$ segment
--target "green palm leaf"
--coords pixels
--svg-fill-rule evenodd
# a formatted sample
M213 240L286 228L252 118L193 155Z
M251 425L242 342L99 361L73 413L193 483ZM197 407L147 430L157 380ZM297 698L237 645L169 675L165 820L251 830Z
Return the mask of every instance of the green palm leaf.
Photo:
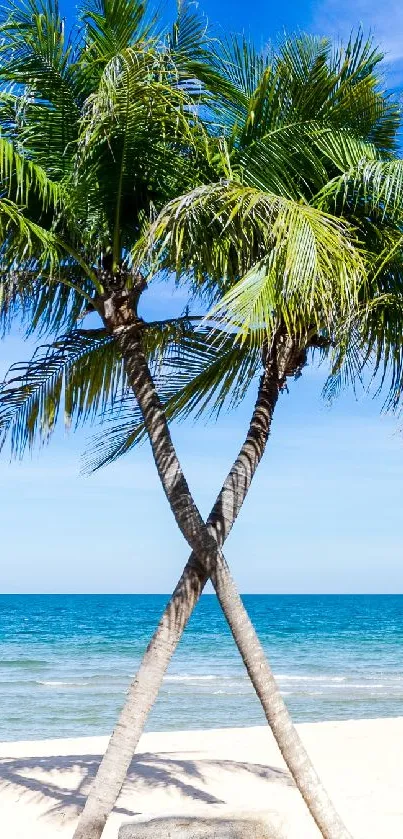
M85 70L91 82L91 93L93 89L94 78L98 81L108 63L118 55L135 44L141 44L148 40L152 33L156 22L156 16L150 16L147 11L146 3L138 0L90 0L82 5L80 16L84 25L85 37L85 53L84 64Z
M222 281L236 281L213 310L211 316L221 321L245 338L250 332L260 344L273 333L282 319L292 331L333 329L335 310L338 317L349 315L358 295L358 290L365 277L365 269L353 232L346 223L318 211L307 204L298 203L234 183L223 183L199 188L168 205L151 227L148 242L150 256L159 264L173 264L178 274L192 270L196 282L203 282L205 274Z
M1 60L0 79L30 92L23 101L23 110L20 114L18 129L19 140L30 153L55 179L64 176L69 170L73 145L76 140L80 110L81 88L75 49L71 41L66 37L64 21L60 14L58 4L49 0L24 0L21 4L10 4L3 12L0 27L1 46L0 51Z
M78 190L78 197L82 199L86 218L94 219L94 234L99 240L100 218L105 217L105 235L112 241L115 265L119 260L121 251L127 244L127 238L138 232L153 206L163 204L172 190L173 181L178 182L183 176L183 184L189 183L195 162L197 135L194 129L195 118L191 110L192 101L176 83L179 78L171 64L167 67L165 57L149 46L147 49L129 48L121 53L107 65L96 93L87 102L81 130L78 164L75 176Z
M7 333L15 318L26 327L26 334L30 335L36 332L41 336L53 334L61 329L72 330L82 316L93 289L92 283L76 264L66 261L62 264L55 260L53 267L51 261L39 268L37 259L29 259L17 267L7 266L0 278L0 327L3 333Z
M196 335L188 322L143 327L143 341L170 419L217 410L243 396L243 385L259 366L261 351L281 322L294 338L310 344L316 334L334 344L334 382L345 380L372 362L379 373L387 366L397 393L400 374L399 316L393 323L392 308L399 310L402 182L400 162L394 156L399 115L396 103L383 93L378 68L381 55L360 32L343 48L332 49L330 41L301 35L261 54L242 37L226 44L210 40L204 23L190 4L182 3L171 34L163 33L142 3L123 0L91 0L84 6L76 36L67 35L57 6L47 0L27 0L4 11L1 18L0 171L4 190L0 213L1 256L0 317L4 329L16 317L23 317L28 332L76 335L77 321L97 306L109 271L130 286L132 272L176 271L178 281L186 281L192 293L215 305L203 330ZM105 385L91 365L100 347L74 360L74 350L54 346L54 363L63 365L63 352L72 358L68 373L56 376L52 399L71 381L71 415L88 419L102 410L94 395ZM137 439L137 418L130 428L122 427L119 444L111 438L107 459ZM35 429L50 427L44 408Z
M6 189L8 196L21 205L29 205L33 193L34 198L39 199L42 211L46 211L50 207L57 208L61 199L61 193L59 185L51 180L43 168L17 151L13 143L8 139L0 134L0 175L3 193Z
M343 205L349 205L356 214L358 210L362 214L370 214L376 217L395 217L398 221L402 218L403 202L403 161L399 159L393 160L379 160L374 156L365 155L341 175L329 181L318 194L315 199L315 204L320 207L336 205L340 197Z
M168 421L182 421L192 416L196 418L218 416L225 406L229 409L236 407L243 399L261 367L261 353L256 347L252 352L250 346L235 347L231 335L220 336L216 330L203 327L194 331L185 329L177 341L165 345L164 351L150 357L150 363L157 389ZM92 472L116 460L144 439L146 434L141 414L132 395L128 393L102 417L102 431L94 437L84 457L84 471Z
M27 447L31 448L38 437L41 442L47 441L54 430L60 410L64 406L65 422L69 425L74 418L77 424L92 418L98 410L105 410L107 405L115 399L124 386L123 366L111 337L102 332L74 332L40 348L29 362L14 364L0 389L0 434L3 445L7 437L10 438L12 455L22 455Z

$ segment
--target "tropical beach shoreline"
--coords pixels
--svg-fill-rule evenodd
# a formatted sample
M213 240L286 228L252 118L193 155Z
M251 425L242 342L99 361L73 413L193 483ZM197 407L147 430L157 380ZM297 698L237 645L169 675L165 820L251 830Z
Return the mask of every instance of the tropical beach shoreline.
M316 839L319 835L290 779L268 727L252 727L147 733L142 737L116 809L105 831L105 839L116 839L119 825L125 821L170 814L207 814L222 818L229 813L257 812L273 824L274 835L291 839ZM355 839L395 839L403 834L403 802L401 794L401 778L403 774L403 717L395 718L308 723L297 726L319 773ZM107 737L71 738L0 743L0 834L8 839L48 839L58 836L68 839L72 836L76 818L107 742Z
M0 595L0 742L107 735L113 730L125 694L164 609L167 597L162 595ZM296 724L334 720L394 718L403 714L403 670L401 653L403 634L403 596L247 595L243 597L254 626L268 656L281 691ZM161 693L146 725L149 732L266 725L264 715L215 597L203 595L191 619L162 684Z

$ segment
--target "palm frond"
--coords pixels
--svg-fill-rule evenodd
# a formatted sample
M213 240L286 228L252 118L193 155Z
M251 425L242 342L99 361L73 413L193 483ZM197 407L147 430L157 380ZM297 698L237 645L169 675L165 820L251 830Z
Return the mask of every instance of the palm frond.
M341 174L328 182L320 191L315 198L315 205L321 207L327 207L334 206L340 197L343 207L348 203L357 214L358 207L361 215L374 214L377 218L394 217L398 222L402 218L403 202L403 163L402 159L388 160L380 160L374 155L372 159L367 155Z
M54 430L60 411L64 406L65 421L68 426L74 419L76 424L93 418L97 411L106 409L107 405L113 402L124 386L123 365L112 338L101 330L88 333L76 331L40 348L30 361L14 364L0 388L0 438L3 446L6 438L10 439L12 455L22 456L26 448L31 448L37 439L43 442L47 441Z
M191 0L179 0L178 7L177 16L167 40L168 49L177 62L180 57L187 61L195 61L206 60L208 56L207 24L205 19L200 15L197 9L197 4Z
M341 45L334 50L332 65L337 81L335 86L334 99L336 106L336 118L343 123L346 128L349 124L358 135L363 136L375 145L379 152L388 153L396 151L397 145L397 134L400 124L400 107L397 99L385 92L385 81L382 66L384 54L375 43L371 35L366 37L360 26L356 34L352 34L345 48Z
M257 50L251 42L244 37L234 37L227 39L219 39L210 50L210 63L214 74L211 87L214 95L211 103L212 121L218 132L240 145L245 145L253 139L257 139L274 128L281 113L282 97L278 76L272 62L273 56L271 50L264 55Z
M351 37L346 47L341 46L334 51L329 40L306 35L285 39L276 56L276 68L281 77L281 85L284 93L283 118L287 118L285 108L288 102L289 112L300 119L309 120L322 118L334 127L349 130L355 135L375 144L382 152L393 151L396 147L396 134L400 121L400 108L391 96L386 96L382 89L382 80L376 71L383 57L382 53L375 47L371 38L365 39L362 30L358 30L355 37Z
M30 220L13 201L3 198L0 202L0 328L6 332L14 315L29 321L28 332L38 330L43 333L66 324L73 325L82 313L84 301L91 301L94 290L92 271L86 267L79 254L69 257L69 246L58 238L54 233Z
M349 388L356 394L358 383L362 388L366 387L364 380L368 364L368 349L365 345L362 333L356 328L357 324L353 323L349 330L344 329L338 340L327 351L327 357L330 367L330 371L323 388L322 395L325 401L331 404L339 397L342 392Z
M244 338L249 333L260 343L273 333L279 320L283 319L292 332L314 327L318 329L331 326L337 308L339 318L351 312L365 275L365 267L357 246L354 233L347 223L322 213L307 204L298 203L234 183L221 183L199 188L167 205L150 229L147 242L152 271L164 264L172 266L179 275L191 270L196 284L204 282L206 273L227 291L210 315ZM144 256L144 252L138 251L137 258Z
M28 205L32 194L39 199L43 210L47 210L51 206L56 209L60 201L61 194L59 185L51 180L43 168L19 153L12 142L0 134L0 175L3 193L7 192L8 196L20 205Z
M324 390L325 398L332 399L343 388L350 387L354 390L356 381L376 396L384 396L383 410L400 411L403 388L403 349L402 334L403 312L403 235L398 231L384 231L382 248L379 242L379 253L373 254L369 263L371 270L368 276L368 291L350 323L346 325L332 349L332 365L331 374ZM380 239L379 228L377 234Z
M165 57L151 48L145 50L128 48L107 64L96 94L88 100L82 127L76 179L85 212L85 218L93 219L94 234L99 236L100 214L106 219L106 235L113 243L115 262L127 244L127 236L131 241L155 206L162 206L178 183L188 184L193 176L198 135L203 140L201 125L195 130L196 117L192 110L192 102L185 91L178 86L175 68L166 65Z
M76 322L101 290L96 274L100 264L172 272L213 308L201 332L185 321L144 326L143 343L170 421L219 410L240 400L259 365L262 344L267 344L279 323L308 345L313 335L325 332L333 344L333 389L357 377L371 363L383 382L391 376L393 400L401 391L401 286L402 168L395 153L400 110L383 88L379 52L360 30L345 47L334 49L328 40L302 35L260 52L244 38L213 42L193 4L183 1L171 34L160 31L141 0L86 0L76 34L67 34L56 0L23 0L0 12L0 176L4 187L0 205L0 320L4 329L15 315L24 318L26 329L53 336L68 333L15 373L17 381L3 391L18 450L52 429L61 404L78 421L107 413L112 402L119 414L97 462L109 462L143 436L141 421L125 392L124 375L108 344L78 352ZM13 398L22 400L19 415L29 428L25 445L19 419L11 420ZM118 411L117 384L123 401Z
M92 93L94 89L94 80L98 82L107 64L118 55L133 45L145 43L151 36L155 27L157 16L148 14L147 4L141 0L85 0L80 11L80 17L84 26L84 64L86 73L91 80Z
M277 50L267 49L264 54L257 52L253 45L244 39L233 39L228 43L220 44L212 56L212 64L227 82L226 96L217 89L216 113L220 124L230 137L235 134L235 142L242 146L254 140L258 140L271 131L289 124L313 122L349 132L353 135L375 145L381 152L390 153L396 149L396 137L400 122L400 108L398 102L382 91L382 77L376 74L382 55L370 39L365 39L361 30L345 46L333 50L330 40L304 34L285 38Z
M3 270L17 263L18 259L22 261L34 257L43 264L52 266L58 262L59 248L57 239L53 233L26 217L18 205L14 202L6 198L0 198L0 259Z
M56 179L64 176L70 169L71 154L77 135L81 96L81 86L76 59L77 55L72 43L65 33L65 23L60 14L57 0L24 0L20 3L11 3L3 10L0 28L1 46L0 50L1 60L0 79L4 82L14 84L22 94L23 110L20 114L18 129L19 142L29 149L32 157Z
M330 184L334 170L342 172L344 177L347 170L362 164L366 160L373 161L378 159L373 145L352 135L347 131L339 130L317 121L304 122L288 123L273 130L260 139L252 142L239 153L237 166L233 165L234 170L239 172L239 177L246 185L258 187L264 191L276 192L291 199L312 198L319 189L319 197L323 183Z
M217 416L224 408L231 409L240 404L255 379L261 365L261 354L259 349L248 346L234 347L232 336L226 335L220 337L216 329L204 327L196 330L183 330L179 340L171 341L149 361L154 379L168 422L182 421L192 416L196 418ZM133 395L128 393L102 417L102 431L93 438L83 460L84 472L91 472L109 464L128 452L145 438L146 434L141 414Z
M41 337L47 335L58 333L63 329L70 331L75 328L85 309L93 289L92 285L88 277L80 271L80 267L67 261L53 265L38 265L38 260L29 259L14 266L9 266L0 275L0 332L4 333L8 332L14 320L18 319L27 336L37 333Z

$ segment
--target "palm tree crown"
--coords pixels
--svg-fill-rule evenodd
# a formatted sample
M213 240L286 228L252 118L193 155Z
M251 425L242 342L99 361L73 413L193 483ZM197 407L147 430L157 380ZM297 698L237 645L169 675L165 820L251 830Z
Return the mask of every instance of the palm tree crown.
M355 376L369 359L392 370L390 399L398 399L402 372L399 316L400 306L402 166L396 152L400 114L396 103L382 91L377 69L382 55L361 35L335 51L327 40L300 36L261 56L242 38L213 49L199 20L183 5L172 32L162 35L143 3L109 0L83 7L77 31L67 37L57 4L29 0L22 6L11 6L2 22L0 125L2 260L0 315L4 328L21 315L28 331L56 337L29 362L17 365L2 388L0 427L18 452L53 430L63 397L67 420L83 421L117 404L118 418L110 427L107 444L89 464L98 466L126 451L143 433L141 419L127 388L125 371L111 333L103 328L86 330L77 327L89 311L102 308L107 295L124 289L135 308L144 283L134 290L138 277L171 268L214 306L213 321L196 334L189 316L144 327L143 338L169 419L184 416L192 410L220 410L228 396L233 404L242 399L278 329L285 329L303 349L296 372L309 346L333 352L333 374L328 388L333 391L344 377ZM233 346L234 333L242 339Z
M124 0L103 0L83 6L77 29L68 36L56 2L29 0L22 5L10 5L1 22L0 165L2 188L0 206L1 258L0 321L5 331L16 318L23 321L27 331L55 338L27 364L17 365L2 392L0 425L3 432L11 431L14 451L22 451L38 434L48 436L54 426L63 397L67 416L82 420L109 404L124 387L125 373L111 336L104 329L84 330L78 328L83 318L111 293L132 291L139 276L132 270L131 253L147 222L169 199L194 185L194 170L208 164L203 146L205 132L196 112L200 94L193 81L196 64L204 65L204 25L182 4L172 32L159 32L157 20L149 15L143 3ZM188 317L173 323L151 325L145 340L151 358L177 344L179 336L190 334Z
M394 99L383 91L378 69L382 56L361 33L344 48L333 49L329 41L305 36L285 41L278 51L262 56L243 40L233 41L212 58L228 85L224 93L218 90L211 122L220 138L221 153L215 182L205 183L169 203L150 227L138 258L148 254L151 272L162 266L174 266L179 276L191 271L195 289L208 288L213 303L212 320L253 345L270 345L279 328L284 328L301 345L327 347L333 351L333 371L348 377L360 374L367 361L374 360L374 370L391 371L389 399L399 398L403 368L400 317L402 293L402 228L403 166L397 154L400 110ZM329 387L334 388L341 377L333 376ZM332 251L338 235L339 247Z

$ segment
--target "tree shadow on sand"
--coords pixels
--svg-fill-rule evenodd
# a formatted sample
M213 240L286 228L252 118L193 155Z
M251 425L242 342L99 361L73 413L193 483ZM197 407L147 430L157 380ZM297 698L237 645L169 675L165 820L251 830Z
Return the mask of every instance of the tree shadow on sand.
M0 763L0 789L11 788L17 789L23 794L28 794L42 804L45 799L47 806L43 814L44 818L59 814L66 820L75 818L84 805L90 784L96 773L101 759L101 755L71 755L59 756L16 758L1 758ZM289 774L284 770L263 765L229 760L180 759L166 752L160 754L156 753L142 753L135 756L131 764L123 791L130 793L130 789L137 792L135 784L145 785L148 790L174 789L180 793L184 800L197 801L213 805L224 805L225 801L201 788L205 782L205 771L213 769L223 769L227 772L245 772L256 778L275 783L294 785ZM115 812L127 816L133 816L140 813L117 805ZM74 787L67 785L69 777L73 772L80 774L80 780ZM59 782L54 782L55 775L58 776ZM42 773L44 777L32 777Z

